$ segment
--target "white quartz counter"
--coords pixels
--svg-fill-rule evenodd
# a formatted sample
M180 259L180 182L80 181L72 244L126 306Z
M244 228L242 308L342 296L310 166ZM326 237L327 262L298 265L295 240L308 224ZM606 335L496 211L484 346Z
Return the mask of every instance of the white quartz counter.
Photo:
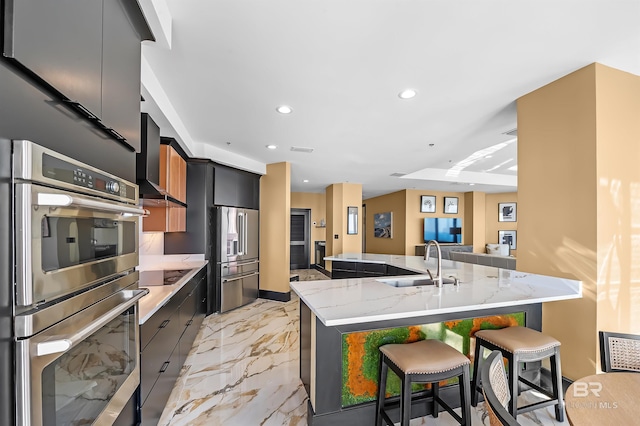
M190 269L192 270L174 284L170 285L150 285L141 281L138 287L149 289L149 293L140 300L139 305L139 324L142 325L156 312L169 301L174 294L175 294L209 262L205 261L172 261L156 265L153 269L141 269L145 271L152 270L181 270Z
M291 282L290 286L325 326L332 326L469 311L571 299L582 297L582 281L546 276L473 264L442 260L442 273L444 277L456 276L460 281L459 287L448 283L439 288L432 285L412 287L393 287L380 281L390 277ZM425 274L427 267L435 274L436 260L431 258L427 263L420 256L366 254L344 254L325 258L325 260L376 263L383 263ZM421 278L417 274L410 278Z

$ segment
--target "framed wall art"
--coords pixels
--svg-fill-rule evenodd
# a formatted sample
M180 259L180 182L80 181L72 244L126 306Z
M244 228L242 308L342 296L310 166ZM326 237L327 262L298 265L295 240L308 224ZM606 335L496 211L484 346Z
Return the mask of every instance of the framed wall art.
M358 233L358 207L354 206L349 206L347 209L347 235L354 235Z
M457 214L458 212L458 198L456 197L444 197L444 213L449 214Z
M382 213L376 213L373 215L374 223L374 237L379 238L392 238L392 212L386 212Z
M516 203L514 202L509 202L507 203L499 203L499 215L498 222L516 222L517 218Z
M424 195L421 198L420 208L420 212L425 213L435 213L436 211L436 196Z
M516 250L516 231L514 230L500 230L502 231L498 231L499 236L498 243L501 244L508 244L511 250Z

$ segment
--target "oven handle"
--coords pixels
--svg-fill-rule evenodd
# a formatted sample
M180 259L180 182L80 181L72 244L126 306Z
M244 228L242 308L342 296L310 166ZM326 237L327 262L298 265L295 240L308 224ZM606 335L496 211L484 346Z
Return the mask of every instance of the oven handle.
M149 216L149 211L143 208L130 206L117 205L113 203L106 202L82 198L64 194L38 193L37 196L37 204L40 206L69 206L95 209L115 213L119 213L124 216L130 216L134 215L141 216Z
M252 272L252 273L228 279L223 279L223 281L221 282L225 283L235 281L253 276L258 275L259 275L259 272Z
M122 290L123 294L129 299L109 311L81 331L67 338L41 342L36 344L36 356L43 356L67 351L72 347L85 339L111 321L127 309L137 303L139 299L149 293L149 289L142 289L138 290Z

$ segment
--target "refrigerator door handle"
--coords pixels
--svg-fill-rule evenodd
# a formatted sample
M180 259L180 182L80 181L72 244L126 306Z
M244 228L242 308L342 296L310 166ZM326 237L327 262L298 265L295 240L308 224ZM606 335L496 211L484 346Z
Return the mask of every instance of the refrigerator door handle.
M223 283L235 281L250 277L252 276L259 275L259 272L252 272L252 273L229 279L223 279Z
M243 214L243 218L244 224L243 235L244 239L243 248L244 254L247 254L248 250L248 215L244 213Z
M245 227L244 212L238 212L237 218L238 236L239 246L238 255L243 256L245 253Z

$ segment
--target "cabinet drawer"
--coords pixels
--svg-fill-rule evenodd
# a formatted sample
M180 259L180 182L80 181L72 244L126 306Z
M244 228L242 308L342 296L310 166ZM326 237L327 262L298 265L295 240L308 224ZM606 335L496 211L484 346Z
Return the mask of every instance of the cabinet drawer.
M181 322L179 313L177 312L164 322L163 326L153 338L146 348L142 350L140 359L141 373L141 402L146 400L154 384L165 367L165 362L169 361L172 353L176 347L185 327Z
M164 371L158 374L157 380L148 394L148 398L142 400L142 425L157 425L178 377L182 366L180 362L180 354L179 345L176 346L167 359L163 363L163 367Z
M361 271L365 273L374 274L383 274L383 275L387 273L387 265L385 264L369 263L362 263L361 266Z
M140 327L141 343L141 350L144 350L149 343L160 330L163 323L171 317L177 310L181 303L178 292L174 297L170 299L166 305L161 308L153 315Z
M332 270L356 271L356 263L354 262L337 261L333 261L332 264Z

